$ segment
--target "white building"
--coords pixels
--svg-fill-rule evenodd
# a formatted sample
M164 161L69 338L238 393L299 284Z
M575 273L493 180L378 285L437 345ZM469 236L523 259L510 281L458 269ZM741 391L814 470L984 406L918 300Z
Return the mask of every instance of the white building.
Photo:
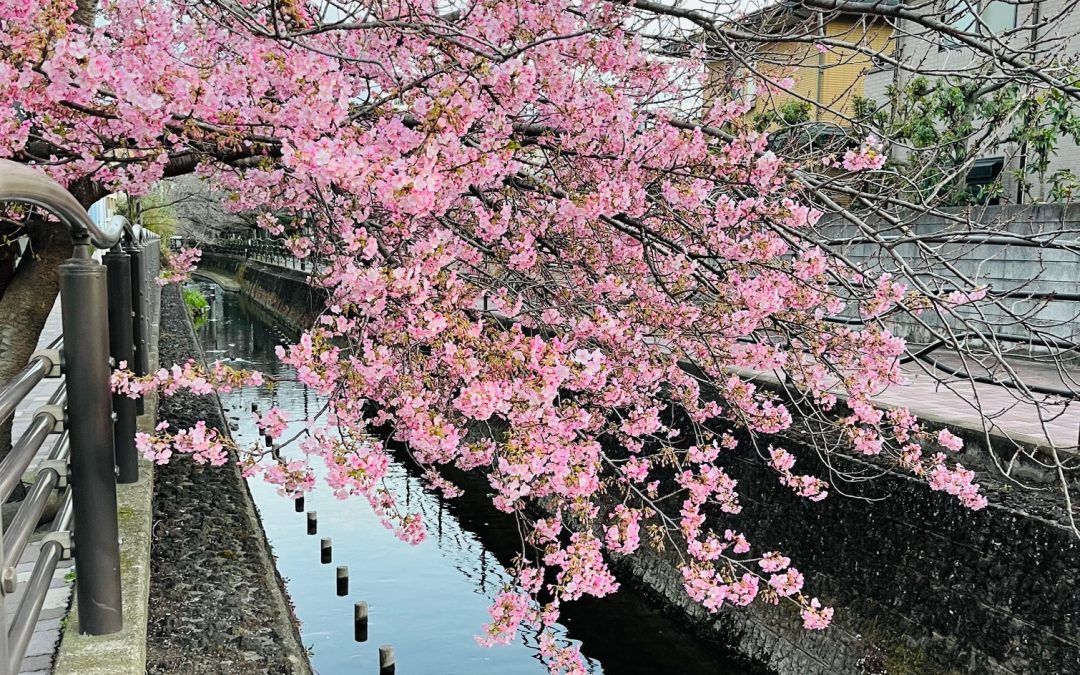
M865 97L887 105L890 87L903 88L922 73L930 80L946 76L951 83L973 83L991 95L1019 77L1027 80L1044 78L1062 82L1077 82L1076 62L1080 52L1080 14L1070 0L943 0L940 15L928 11L929 3L918 5L918 11L939 22L945 30L934 30L910 20L892 18L895 30L889 48L882 52L902 63L901 68L880 59L865 75ZM1028 177L1029 189L1023 190L1016 175L1032 168L1035 154L1026 144L1008 141L1012 127L991 128L976 118L973 136L983 140L987 151L978 153L966 179L973 188L999 179L1004 187L999 203L1024 203L1034 201L1062 201L1061 195L1053 195L1055 173L1061 179L1080 178L1080 149L1068 134L1057 133L1056 145L1045 171ZM893 158L904 159L911 154L901 143L892 148ZM954 28L970 35L953 37L947 31ZM1080 100L1073 105L1072 115L1080 115ZM1022 73L1025 63L1034 67ZM1053 87L1045 83L1044 93Z

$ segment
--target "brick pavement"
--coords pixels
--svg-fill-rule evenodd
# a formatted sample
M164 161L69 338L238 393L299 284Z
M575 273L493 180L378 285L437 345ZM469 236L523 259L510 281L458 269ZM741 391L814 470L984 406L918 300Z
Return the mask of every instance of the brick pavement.
M909 378L909 385L890 387L875 397L876 401L889 406L906 406L919 417L979 430L987 428L1014 440L1048 447L1051 440L1056 448L1076 451L1080 429L1080 400L1067 401L1057 397L1038 396L1038 402L1020 401L1016 392L1001 386L971 382L939 373L932 375L915 366L906 366L905 371ZM1034 368L1018 361L1012 363L1026 382L1045 380Z

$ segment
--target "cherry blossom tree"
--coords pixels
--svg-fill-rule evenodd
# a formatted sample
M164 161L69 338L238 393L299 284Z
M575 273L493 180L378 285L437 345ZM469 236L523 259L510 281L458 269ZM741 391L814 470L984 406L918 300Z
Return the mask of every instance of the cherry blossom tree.
M823 214L840 215L887 256L891 250L866 219L873 211L904 236L905 220L882 206L920 208L888 180L886 139L868 131L848 147L795 158L772 151L745 98L718 85L709 63L725 39L753 39L726 14L643 1L523 0L454 3L404 0L315 4L296 0L103 0L93 26L75 20L69 0L0 0L0 155L41 167L89 201L115 190L137 195L164 178L194 172L224 193L231 211L261 213L260 226L280 234L283 211L308 223L289 243L295 255L320 262L313 279L330 298L318 322L278 354L302 382L330 399L325 412L297 437L285 438L285 413L268 410L257 421L277 443L269 452L234 447L212 428L158 429L137 439L144 453L162 463L188 453L195 461L221 465L236 450L248 475L261 474L291 496L315 486L313 463L323 464L329 490L366 501L405 541L421 541L425 527L383 484L390 451L371 432L400 441L437 490L457 492L438 472L449 466L485 476L498 509L517 514L527 535L513 586L495 598L484 642L506 642L523 623L545 633L540 645L554 670L580 667L546 632L564 602L618 588L605 557L649 547L677 552L687 594L710 610L756 602L788 603L809 630L826 628L833 615L782 551L764 550L739 532L740 490L723 466L734 452L758 457L780 483L808 500L827 499L843 475L818 476L804 470L845 452L918 477L970 509L986 506L973 473L948 456L961 447L954 436L927 428L904 409L882 410L871 399L882 387L901 383L905 344L888 329L890 317L940 315L965 322L961 309L998 301L974 278L875 275L846 257L822 229ZM207 392L262 384L260 374L187 363L141 378L120 370L114 386L134 396L153 390ZM1034 86L1076 95L1014 59L1009 66ZM762 71L761 91L782 91L791 82ZM178 255L177 279L198 259L195 251ZM763 385L760 373L783 374L781 387ZM792 446L786 432L804 432L807 442ZM928 248L920 263L932 267L936 253Z

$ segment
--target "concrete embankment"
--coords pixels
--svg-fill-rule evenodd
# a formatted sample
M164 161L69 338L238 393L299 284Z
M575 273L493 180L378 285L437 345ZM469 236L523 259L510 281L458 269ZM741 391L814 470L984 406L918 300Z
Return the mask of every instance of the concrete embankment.
M311 670L259 519L244 481L234 464L216 468L200 466L184 457L157 468L154 489L153 537L146 673L163 675L274 674L309 674ZM178 288L168 286L162 294L160 363L182 363L191 358L204 361ZM159 417L175 430L193 426L199 419L227 435L228 427L216 396L177 395L160 398Z
M730 455L723 465L739 483L743 513L711 524L744 532L759 550L783 550L806 576L806 590L837 609L833 628L822 632L803 630L797 612L759 602L748 608L731 608L711 616L685 596L674 552L647 552L616 561L624 580L650 593L704 634L781 673L1047 673L1080 672L1080 543L1064 523L1060 492L1044 482L1034 492L980 473L991 503L987 509L972 513L944 493L930 491L923 482L854 460L841 460L844 468L881 476L862 485L836 484L829 498L817 504L795 496L760 459L748 452ZM207 263L222 274L235 274L244 292L270 312L287 321L295 320L298 300L307 296L312 316L318 309L317 295L293 272L260 265L257 275L229 256L211 256ZM798 457L798 470L837 482L831 469L821 464L814 449L795 436L776 440ZM969 430L965 450L957 458L966 465L986 465L976 434Z
M312 325L324 303L325 293L311 286L305 273L233 255L205 252L200 267L198 274L218 283L226 290L239 290L293 331L302 331Z

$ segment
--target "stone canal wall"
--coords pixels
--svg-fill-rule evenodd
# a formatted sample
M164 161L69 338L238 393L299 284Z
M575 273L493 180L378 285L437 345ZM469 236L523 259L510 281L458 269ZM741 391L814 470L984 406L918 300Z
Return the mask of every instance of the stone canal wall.
M702 634L784 674L884 673L897 674L1019 673L1028 674L1080 672L1080 543L1060 520L1060 494L1045 484L1041 493L1022 490L981 477L992 505L980 512L965 510L954 499L904 475L886 473L862 488L844 487L849 496L836 493L816 504L795 496L755 457L735 455L724 466L739 483L743 513L713 526L742 530L758 550L783 550L806 576L806 589L837 609L833 628L822 632L805 631L792 608L759 603L710 616L685 596L674 552L637 554L616 561L624 580L655 596ZM319 303L304 281L302 289L293 271L211 255L207 262L215 269L236 275L244 292L282 320L297 322L297 301L307 299L306 316L314 316ZM798 457L800 471L830 477L830 471L818 463L815 451L791 437L784 445ZM977 465L978 443L969 442L962 463Z
M325 293L309 284L305 273L232 255L204 252L199 269L206 271L212 279L215 272L229 276L238 283L241 291L258 305L269 312L291 329L298 332L313 324L325 299Z
M920 675L934 673L996 673L1051 674L1080 671L1080 544L1066 526L1047 517L1049 503L1061 496L1021 492L984 480L992 505L977 513L959 507L955 499L908 477L889 473L862 488L843 486L852 496L833 494L817 504L795 496L756 457L742 456L725 462L724 467L739 484L742 513L711 524L742 530L758 550L782 550L806 576L806 590L837 609L833 626L825 632L805 631L792 609L756 603L747 608L731 608L711 617L685 596L675 555L650 552L621 559L618 564L644 587L680 609L701 630L712 633L780 673L879 673ZM798 457L800 471L829 476L811 449L789 443L784 445Z

